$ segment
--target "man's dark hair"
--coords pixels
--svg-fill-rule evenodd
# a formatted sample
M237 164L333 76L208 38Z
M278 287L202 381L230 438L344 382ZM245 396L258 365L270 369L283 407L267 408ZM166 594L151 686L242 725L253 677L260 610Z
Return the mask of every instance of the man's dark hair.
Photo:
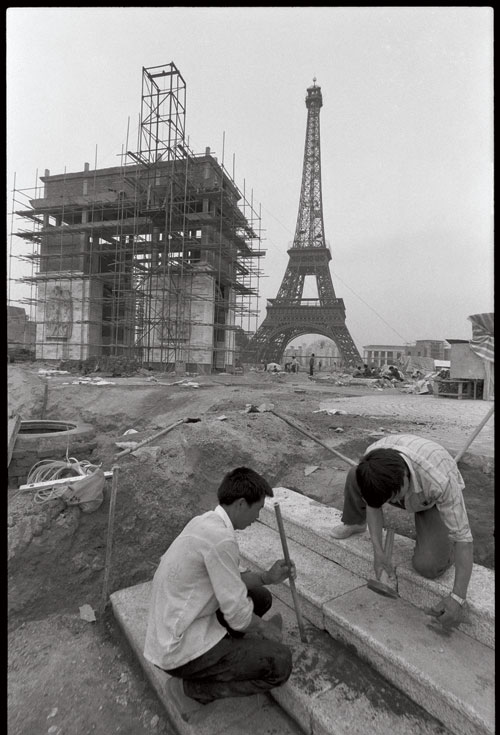
M369 507L379 508L400 490L408 470L407 466L401 455L396 450L388 448L379 448L370 452L361 459L355 470L356 478L362 496Z
M255 471L246 467L238 467L226 474L221 483L217 491L217 496L220 504L229 505L241 498L245 499L249 505L253 504L261 500L264 496L273 497L273 490L267 481Z

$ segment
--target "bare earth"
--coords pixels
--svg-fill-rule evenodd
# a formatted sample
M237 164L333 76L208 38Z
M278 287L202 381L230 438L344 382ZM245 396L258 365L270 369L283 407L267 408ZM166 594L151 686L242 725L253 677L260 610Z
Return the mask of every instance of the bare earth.
M96 428L97 448L89 459L109 471L114 463L115 443L127 429L137 429L139 441L184 417L200 417L200 422L183 424L149 445L159 447L157 459L126 456L120 462L109 593L150 579L164 550L192 516L216 506L216 489L224 473L239 465L248 465L265 475L273 486L286 486L340 509L347 464L270 413L245 413L246 404L269 404L354 461L384 432L414 433L437 440L455 454L486 415L492 403L484 401L458 401L355 386L337 386L325 380L311 380L304 374L275 376L259 372L240 376L219 375L191 378L200 388L173 385L179 378L157 374L158 383L143 375L126 378L105 378L115 385L73 385L76 375L39 378L39 364L9 365L9 410L28 418L60 419L90 423ZM35 506L31 492L8 491L9 561L9 596L8 735L57 735L173 733L162 708L107 609L104 619L88 623L80 617L80 607L87 603L98 612L102 591L107 537L110 482L102 506L90 514L57 500ZM466 485L466 502L475 542L475 563L494 567L493 464L473 462L474 454L493 458L493 417L474 441L460 466ZM386 515L387 524L403 535L414 537L413 517L392 508ZM325 402L347 414L315 413Z

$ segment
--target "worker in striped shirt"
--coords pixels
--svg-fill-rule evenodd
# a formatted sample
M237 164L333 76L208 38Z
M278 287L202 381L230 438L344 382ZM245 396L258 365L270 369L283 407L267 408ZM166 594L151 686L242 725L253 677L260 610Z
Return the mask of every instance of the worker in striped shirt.
M454 561L455 571L453 590L432 609L437 619L448 630L461 622L473 564L473 541L463 497L464 482L453 457L438 443L413 435L390 435L369 446L360 462L348 472L345 485L342 523L331 531L335 538L344 539L354 534L364 532L368 523L374 554L374 567L377 580L384 569L390 577L394 577L394 569L384 558L382 543L382 532L384 521L382 506L387 503L414 513L416 534L416 542L412 563L417 572L430 579L438 578Z

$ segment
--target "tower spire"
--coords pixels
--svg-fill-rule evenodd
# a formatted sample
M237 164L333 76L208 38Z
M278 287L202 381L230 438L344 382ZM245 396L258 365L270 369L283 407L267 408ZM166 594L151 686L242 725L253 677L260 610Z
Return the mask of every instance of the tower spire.
M320 110L323 104L321 91L321 87L315 85L316 78L314 78L312 87L308 87L305 101L308 112L303 164L302 181L299 208L295 232L293 247L326 247L324 232L321 179L320 128Z
M331 253L325 241L321 183L320 128L320 110L323 104L321 89L314 76L312 86L308 87L305 102L307 110L307 123L299 207L292 247L288 250L289 262L276 298L269 301L266 317L249 344L249 361L280 362L286 345L295 338L304 334L317 333L334 340L346 365L350 366L362 361L345 324L345 309L343 300L336 297L329 268ZM315 276L318 294L318 299L303 299L305 276Z

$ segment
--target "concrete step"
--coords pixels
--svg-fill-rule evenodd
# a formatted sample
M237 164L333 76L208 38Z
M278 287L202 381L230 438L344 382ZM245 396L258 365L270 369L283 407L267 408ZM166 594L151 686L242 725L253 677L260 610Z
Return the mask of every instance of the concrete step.
M143 651L148 617L151 582L141 584L114 592L110 597L113 613L152 686L163 705L168 719L178 735L254 735L258 733L262 735L303 735L302 729L271 696L263 694L245 697L218 700L203 706L186 697L178 697L174 683L174 679L147 661L143 656Z
M331 535L332 528L341 522L341 512L287 488L273 488L275 499L268 499L260 514L260 522L277 530L276 516L273 504L275 500L279 502L287 537L316 552L365 580L373 577L373 551L368 532L354 535L344 540L334 539ZM399 594L402 599L423 610L436 604L440 598L452 590L454 578L454 566L436 580L428 580L416 573L411 562L414 546L414 541L396 533L394 540L393 561L396 573ZM471 624L459 626L462 632L489 647L495 648L495 571L474 563L467 597L468 613Z
M384 677L457 735L492 735L494 731L494 650L457 630L446 639L430 625L430 618L417 608L403 599L386 599L369 590L364 579L289 538L288 548L297 568L296 588L300 601L300 613L317 628L328 631L331 636L355 648L356 652ZM253 570L265 570L272 560L283 556L279 533L262 523L254 523L251 528L237 533L243 564ZM292 609L293 600L288 581L271 588L274 595Z
M256 735L341 735L448 735L452 733L420 707L325 632L306 623L307 644L300 641L295 615L289 607L275 598L267 617L279 611L283 617L284 642L292 648L293 668L291 677L283 686L273 689L269 695L219 700L206 706L180 707L171 688L172 678L146 661L142 654L146 629L151 581L112 593L111 602L114 614L127 639L164 706L169 720L180 735Z

